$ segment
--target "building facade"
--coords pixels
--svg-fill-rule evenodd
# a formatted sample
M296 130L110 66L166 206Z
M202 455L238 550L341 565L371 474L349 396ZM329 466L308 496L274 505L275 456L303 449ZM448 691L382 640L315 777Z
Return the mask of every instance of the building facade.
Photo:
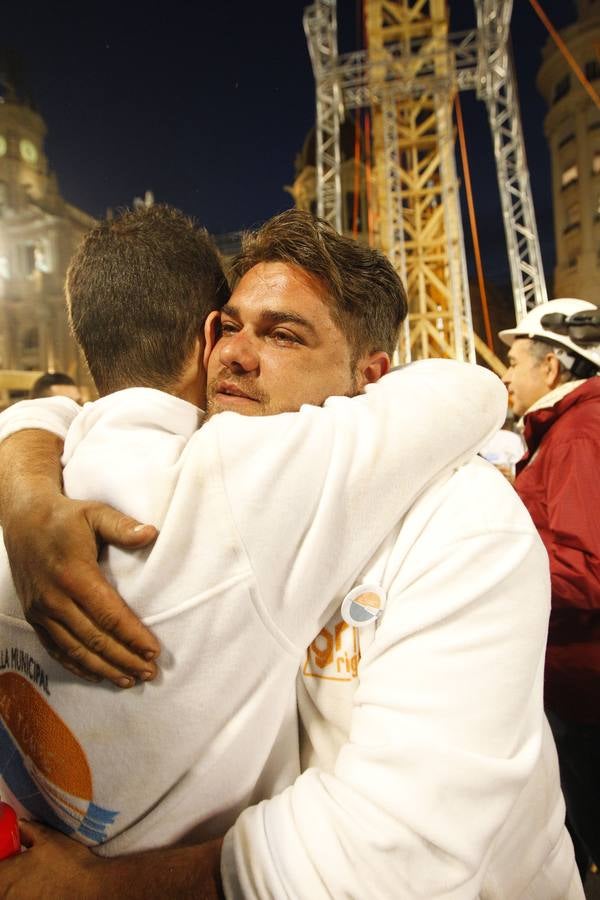
M554 296L579 297L600 305L600 110L581 84L564 56L550 38L544 48L542 65L538 74L538 87L548 106L544 130L550 146L555 238L557 260L554 281ZM590 84L600 95L600 0L577 0L578 17L575 23L562 30L561 36Z
M85 365L69 332L64 295L64 281L68 263L83 234L95 223L93 218L65 201L60 194L55 175L50 171L44 150L45 122L32 104L5 79L0 85L0 407L23 395L38 373L45 371L64 371L85 387L91 384Z

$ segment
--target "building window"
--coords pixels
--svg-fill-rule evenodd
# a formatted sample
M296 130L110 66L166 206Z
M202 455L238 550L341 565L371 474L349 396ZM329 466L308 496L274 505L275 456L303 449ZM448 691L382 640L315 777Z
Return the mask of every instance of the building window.
M22 254L21 252L23 268L23 273L25 277L32 275L35 269L35 244L26 244L22 246Z
M24 332L22 340L22 346L24 351L31 351L39 348L39 333L37 327L33 327Z
M575 137L573 133L570 133L561 140L558 144L558 149L562 148L574 140Z
M37 271L46 273L51 271L49 252L48 244L43 240L35 242L29 243L22 245L21 253L23 265L23 273L25 277L29 277Z
M587 80L591 82L600 78L600 60L593 60L586 62L584 71L586 76Z
M570 91L570 75L568 74L557 83L555 87L553 99L553 103L556 103Z
M10 279L10 270L8 258L3 255L0 258L0 277L6 279Z
M36 270L46 273L50 272L51 270L48 244L44 241L38 241L34 247L34 262Z
M563 170L561 178L561 183L563 188L567 187L578 180L578 169L577 164L572 164Z
M579 203L573 203L568 206L566 210L566 225L565 232L579 226L580 224L580 208Z

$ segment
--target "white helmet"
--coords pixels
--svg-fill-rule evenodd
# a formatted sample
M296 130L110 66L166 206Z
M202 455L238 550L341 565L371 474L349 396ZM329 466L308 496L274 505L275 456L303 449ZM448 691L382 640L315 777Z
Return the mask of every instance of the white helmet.
M571 298L560 298L536 306L526 315L516 327L500 331L499 338L510 347L516 338L540 339L563 348L568 352L556 353L565 367L570 370L576 362L576 357L580 357L586 360L600 370L600 343L580 343L574 340L567 329L554 330L558 326L553 323L544 327L541 320L549 314L559 314L567 318L584 311L595 311L600 315L598 308L592 303L583 300Z

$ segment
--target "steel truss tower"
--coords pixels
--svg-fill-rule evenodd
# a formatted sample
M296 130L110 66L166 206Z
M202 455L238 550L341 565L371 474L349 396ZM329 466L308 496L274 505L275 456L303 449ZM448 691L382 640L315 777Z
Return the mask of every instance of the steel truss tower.
M386 252L406 284L410 302L409 321L401 342L400 358L445 356L474 361L476 349L497 372L504 366L473 331L455 159L452 105L457 90L474 90L486 103L493 140L517 321L521 319L529 307L547 300L508 42L512 0L475 0L478 28L462 34L448 34L446 0L365 0L365 20L368 50L339 56L337 49L335 0L319 0L305 11L305 25L316 83L317 112L316 135L318 213L341 230L341 198L339 129L345 110L370 108L373 124L375 241Z

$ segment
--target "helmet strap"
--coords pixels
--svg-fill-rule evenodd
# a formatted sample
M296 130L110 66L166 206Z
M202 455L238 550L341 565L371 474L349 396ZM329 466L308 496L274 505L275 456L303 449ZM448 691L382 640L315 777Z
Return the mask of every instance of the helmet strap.
M576 379L586 379L595 375L598 373L598 367L591 362L578 355L570 353L564 348L555 346L553 349L554 354L566 370L567 369Z

